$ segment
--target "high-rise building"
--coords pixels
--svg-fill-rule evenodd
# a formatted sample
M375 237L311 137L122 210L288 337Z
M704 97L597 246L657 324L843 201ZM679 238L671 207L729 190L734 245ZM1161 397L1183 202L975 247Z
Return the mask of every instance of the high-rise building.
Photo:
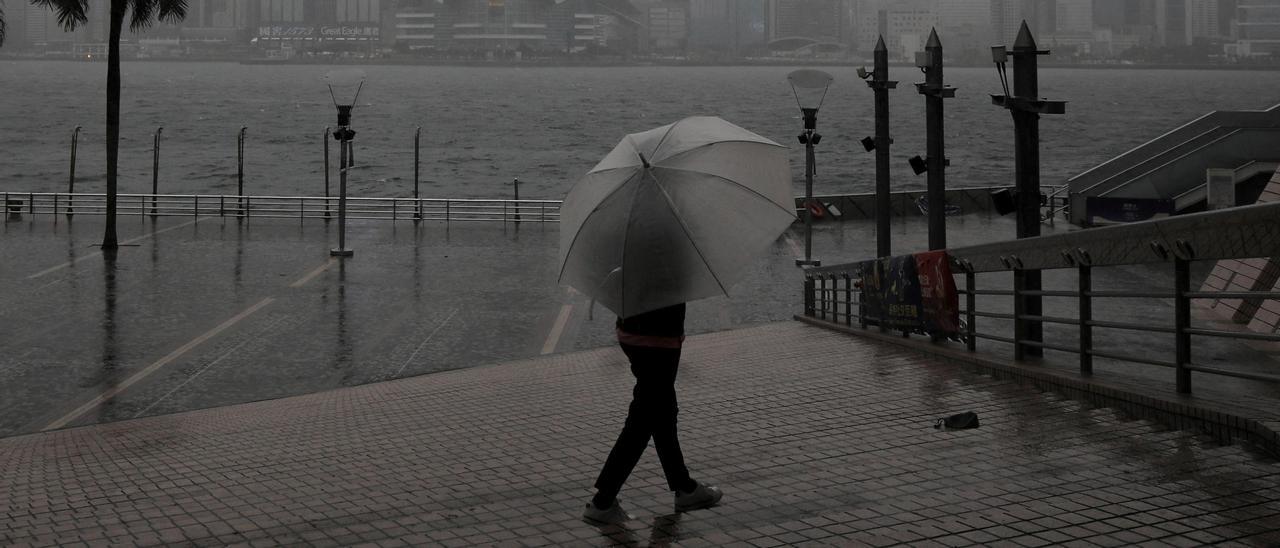
M843 0L770 0L768 4L767 24L769 42L787 38L803 38L823 42L846 42L852 39L852 27L850 17L850 3Z
M1280 57L1280 0L1239 0L1236 8L1235 27L1236 42L1228 48L1228 54L1240 57L1259 57L1263 56Z
M765 19L767 2L763 0L688 0L689 26L689 48L695 50L710 50L739 53L745 49L760 46L765 43Z
M630 50L634 45L638 30L644 26L644 17L641 11L625 0L413 0L398 2L387 18L394 29L391 33L393 47L410 50L424 49L459 52L486 53L576 51L594 47ZM367 14L359 4L347 5L344 17L340 3L337 18L350 20L355 24ZM342 3L370 0L337 0Z
M866 54L871 52L880 36L884 37L892 59L912 59L915 52L922 48L931 30L940 23L938 0L861 0L855 5L855 33L854 48ZM970 0L942 0L955 5L948 7L949 12L961 18L956 21L965 21L965 15L976 1Z
M648 7L645 13L649 48L658 51L684 51L688 43L689 35L689 21L688 4L682 5L671 2L665 2L659 5Z
M1154 24L1156 29L1155 42L1159 45L1172 47L1190 45L1201 39L1220 37L1219 4L1218 0L1154 0Z
M58 21L55 13L48 7L32 5L28 2L11 2L6 13L10 36L6 42L6 48L21 49L34 49L50 51L72 51L75 45L86 44L105 44L109 36L109 6L107 0L90 0L86 12L88 21L71 32L67 32Z
M1057 0L1055 23L1057 28L1053 29L1053 34L1073 34L1078 35L1091 34L1094 28L1094 0Z
M1216 0L1186 0L1187 20L1188 20L1187 29L1188 33L1186 37L1187 43L1193 43L1201 39L1213 39L1222 37L1219 15L1220 11L1220 2Z
M369 46L381 41L382 2L378 0L258 0L258 7L246 18L258 25L254 32L259 45L287 45L296 49L316 49L322 44L350 44L354 42Z
M971 63L987 57L985 53L994 41L991 19L991 0L936 0L936 25L948 57L964 62Z

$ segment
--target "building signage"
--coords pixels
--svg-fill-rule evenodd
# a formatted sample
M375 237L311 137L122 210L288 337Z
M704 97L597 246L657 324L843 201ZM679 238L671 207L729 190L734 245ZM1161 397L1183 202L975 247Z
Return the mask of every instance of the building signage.
M380 27L374 26L334 25L316 26L294 25L259 26L258 37L266 39L301 39L305 40L322 39L348 39L372 40L380 38Z
M1105 224L1134 222L1167 217L1175 214L1176 210L1175 200L1146 198L1118 198L1099 196L1087 196L1086 201L1086 213L1089 226L1096 226Z

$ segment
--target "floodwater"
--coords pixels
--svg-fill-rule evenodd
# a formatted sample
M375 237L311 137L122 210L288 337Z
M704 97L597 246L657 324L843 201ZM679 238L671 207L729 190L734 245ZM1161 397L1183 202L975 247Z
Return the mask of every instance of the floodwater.
M354 113L356 167L349 190L356 196L412 196L415 128L421 127L420 182L423 197L509 197L512 178L521 178L521 198L558 199L624 135L695 115L717 115L790 147L798 194L803 180L803 151L794 140L802 124L783 67L502 67L367 66L368 79ZM245 192L258 195L323 195L323 131L337 117L321 77L331 67L307 65L272 66L207 63L125 63L120 191L151 192L153 132L163 125L159 186L162 193L235 193L237 173L236 134L246 126ZM1265 109L1280 102L1280 72L1193 70L1044 69L1040 76L1043 96L1069 101L1066 116L1046 116L1042 124L1044 184L1055 184L1214 109ZM0 61L0 141L6 154L0 164L0 189L10 191L66 191L72 128L81 125L76 191L102 191L105 179L105 64L52 61ZM960 91L947 105L948 186L1005 185L1013 180L1012 119L992 104L988 94L1000 92L994 68L950 68L945 78ZM836 78L820 113L816 193L869 191L875 163L857 141L873 132L871 94L850 68L827 68ZM912 84L924 78L915 68L897 66L890 74L902 84L891 94L896 187L923 188L925 179L911 175L905 159L925 152L923 100ZM337 165L337 146L333 146L331 164Z

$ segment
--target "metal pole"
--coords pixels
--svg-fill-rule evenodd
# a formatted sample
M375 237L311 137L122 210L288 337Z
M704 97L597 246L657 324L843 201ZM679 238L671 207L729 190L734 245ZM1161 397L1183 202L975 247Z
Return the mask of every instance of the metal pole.
M966 268L965 278L966 288L966 349L971 352L976 351L976 274L971 269Z
M354 156L354 145L352 140L348 140L345 144L349 147L347 160L348 164L347 164L349 168L355 165Z
M159 156L161 135L164 127L158 127L154 135L153 144L153 168L152 203L151 214L153 217L157 215L157 208L158 180Z
M240 213L243 214L244 204L243 195L244 197L244 146L247 127L241 127L238 133L237 140L238 168L237 181L238 181L237 190L237 196L239 196L239 201Z
M519 187L520 181L518 177L513 179L514 193L514 199L516 202L514 205L516 211L514 216L515 220L515 223L519 223L521 219L520 212L520 206L518 202L520 200L519 191Z
M805 232L805 258L795 260L797 266L820 266L820 261L812 259L812 234L813 212L812 207L813 201L813 184L816 168L816 161L814 148L821 137L816 131L816 120L817 108L801 108L804 120L804 132L798 137L805 146L806 152L806 188L804 206Z
M815 171L815 164L816 160L812 140L811 138L806 145L806 199L805 206L806 216L805 263L811 265L816 265L812 259L812 228L813 212L811 207L813 200L813 182Z
M928 213L928 238L930 250L946 249L945 200L944 106L942 90L944 89L943 68L943 48L937 33L933 29L926 45L926 51L929 58L929 63L926 69L926 121L928 166L927 179Z
M1079 335L1080 369L1081 374L1088 375L1092 373L1092 298L1090 294L1092 285L1091 265L1082 265L1078 268L1079 312Z
M1187 394L1191 393L1191 372L1187 367L1190 363L1191 344L1190 335L1186 331L1191 327L1190 298L1185 295L1190 289L1190 278L1189 269L1190 261L1179 258L1174 260L1175 272L1175 345L1176 389L1178 393Z
M877 257L886 257L891 255L891 195L890 150L892 142L890 135L889 108L889 90L896 88L897 82L888 80L888 51L882 35L878 41L874 51L874 67L872 81L868 83L874 91L876 168L876 210L877 236Z
M78 140L81 129L81 126L76 126L73 131L71 146L70 165L68 187L68 194L74 194L75 173L76 169L77 157ZM69 195L66 213L69 218L74 215L74 209L72 205L74 198Z
M324 176L324 194L325 198L324 205L324 216L326 219L330 217L329 203L330 191L329 144L330 126L325 126L324 133L322 138L323 142Z
M420 221L422 218L422 211L419 188L420 156L420 142L421 128L420 126L415 129L414 146L414 186L415 212L415 221Z
M339 238L338 247L329 253L333 256L348 257L354 254L345 245L346 209L347 168L349 145L347 127L339 127L340 133L340 180L338 217L339 227Z

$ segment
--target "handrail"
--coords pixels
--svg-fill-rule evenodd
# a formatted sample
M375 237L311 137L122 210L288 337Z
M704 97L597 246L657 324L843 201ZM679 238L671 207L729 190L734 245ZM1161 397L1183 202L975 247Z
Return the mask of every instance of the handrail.
M1189 280L1192 262L1280 256L1280 201L1037 237L956 248L945 250L961 296L959 338L974 352L977 339L1013 344L1017 360L1025 348L1078 354L1082 373L1091 374L1094 357L1140 364L1174 367L1178 392L1191 392L1191 371L1280 384L1280 375L1193 364L1191 356L1203 356L1203 352L1192 352L1192 341L1206 338L1280 342L1280 335L1194 326L1190 313L1193 300L1247 299L1251 301L1280 300L1280 290L1193 289ZM805 269L804 316L822 322L900 331L916 329L869 315L860 284L869 261ZM1101 290L1093 287L1094 269L1132 265L1166 265L1173 271L1173 288L1145 287L1140 290ZM1014 282L1012 291L977 287L977 275L1044 270L1076 270L1076 283L1072 288L1024 290ZM1170 315L1134 321L1127 318L1098 319L1093 304L1099 300L1172 299L1175 303ZM1154 340L1143 356L1124 354L1095 347L1094 329L1145 333ZM1075 300L1078 316L1026 314L1018 303L1045 298ZM1039 332L1042 324L1054 325L1066 340L1043 341L1027 334ZM978 332L978 318L993 328L1011 331L1012 335ZM979 310L977 298L984 297L995 309ZM1077 331L1074 345L1062 332ZM1172 346L1154 339L1172 335ZM1161 356L1162 347L1174 350ZM1006 274L999 283L1010 283Z
M348 217L354 219L389 220L524 222L538 222L551 223L559 221L561 200L522 199L370 197L348 197ZM337 197L269 195L147 194L119 193L117 214L124 215L250 217L259 218L329 218L337 208ZM105 215L105 193L0 192L0 203L9 214L51 215L67 213L74 200L76 214Z

